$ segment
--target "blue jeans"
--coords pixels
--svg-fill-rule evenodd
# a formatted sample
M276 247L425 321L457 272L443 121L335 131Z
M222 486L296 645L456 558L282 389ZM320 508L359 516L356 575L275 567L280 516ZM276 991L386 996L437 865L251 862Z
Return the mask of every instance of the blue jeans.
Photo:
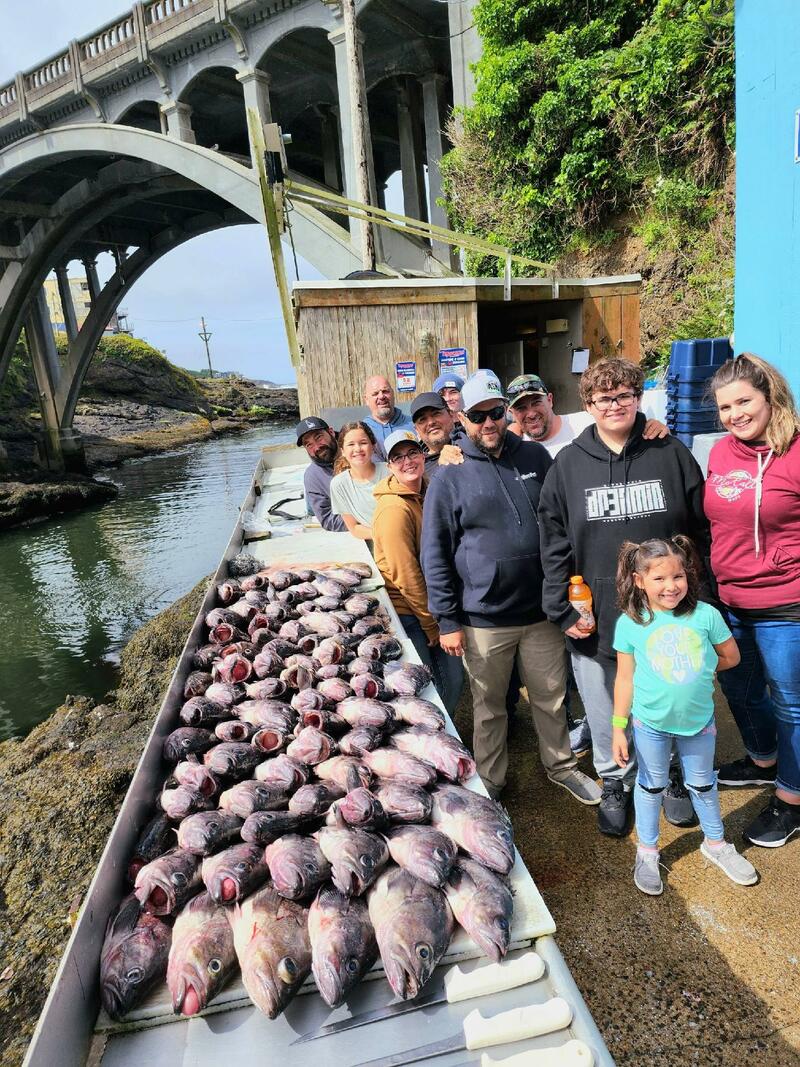
M673 734L654 729L633 717L632 722L634 743L638 759L638 767L634 796L636 828L639 842L647 847L657 847L663 790L669 783L670 757L673 743L677 749L686 787L706 838L721 841L724 832L721 817L714 760L716 741L716 727L713 717L706 727L697 734L689 736Z
M461 657L447 655L438 645L434 648L429 647L425 633L417 617L402 614L398 616L421 661L432 671L434 685L448 713L452 716L461 696L465 680L463 664Z
M749 621L739 618L731 608L725 608L726 617L741 654L741 661L738 666L719 674L720 683L740 732L747 753L754 759L764 762L777 762L777 786L791 793L800 794L800 623L785 621Z

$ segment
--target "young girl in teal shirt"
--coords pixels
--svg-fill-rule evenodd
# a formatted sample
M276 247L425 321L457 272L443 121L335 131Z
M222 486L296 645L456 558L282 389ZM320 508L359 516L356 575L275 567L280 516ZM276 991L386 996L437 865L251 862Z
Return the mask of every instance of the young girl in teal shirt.
M619 605L623 612L616 625L613 646L617 653L612 749L615 762L623 768L630 757L626 731L631 714L638 767L634 799L638 845L634 873L635 885L644 893L657 896L663 892L658 847L661 795L669 782L670 753L674 742L678 752L686 786L705 836L700 852L737 884L753 885L758 877L753 865L724 839L714 764L716 731L713 703L713 673L736 666L740 658L737 645L719 611L698 599L699 582L696 555L690 539L679 535L670 540L652 539L637 545L627 541L620 551L617 579Z

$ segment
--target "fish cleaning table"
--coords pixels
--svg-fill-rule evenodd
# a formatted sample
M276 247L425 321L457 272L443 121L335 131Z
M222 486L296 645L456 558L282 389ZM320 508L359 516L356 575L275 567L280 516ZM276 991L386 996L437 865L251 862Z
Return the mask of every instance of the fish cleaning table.
M227 577L227 561L244 548L268 565L306 565L358 561L371 564L374 575L363 583L379 600L404 648L403 659L420 662L403 630L365 543L348 534L328 534L302 513L304 506L293 501L284 507L298 518L269 517L269 508L302 490L305 453L298 449L265 450L241 513L249 518L248 532L239 521L194 625L67 948L25 1061L27 1067L48 1067L87 1063L95 1067L220 1067L221 1063L310 1065L323 1061L327 1067L348 1067L452 1037L459 1032L464 1018L477 1007L484 1017L561 997L570 1005L571 1025L541 1036L484 1050L498 1063L519 1052L536 1049L561 1049L574 1038L587 1044L597 1067L611 1067L613 1061L552 936L556 925L518 852L511 877L515 895L510 960L532 946L546 964L542 978L518 988L452 1004L441 1003L299 1044L293 1042L321 1026L396 1003L379 961L337 1010L329 1010L310 979L279 1019L269 1021L250 1001L239 979L230 984L203 1014L189 1019L173 1016L166 986L156 991L120 1025L97 1010L98 958L108 915L124 893L124 870L139 829L149 816L163 772L160 753L163 739L172 727L193 650L200 642L203 615L214 605L215 583ZM459 962L468 971L489 963L464 931L456 930L448 950L421 995L440 989L446 970ZM481 1051L458 1051L424 1060L445 1067L481 1063ZM443 706L431 684L420 695ZM485 792L476 774L466 787ZM447 731L457 733L447 716Z

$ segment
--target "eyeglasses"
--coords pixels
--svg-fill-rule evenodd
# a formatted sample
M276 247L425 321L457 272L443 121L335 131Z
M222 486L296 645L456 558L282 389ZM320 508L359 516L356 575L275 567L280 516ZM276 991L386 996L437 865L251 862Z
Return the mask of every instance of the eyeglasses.
M630 392L624 392L613 397L603 396L590 401L602 414L611 411L615 405L621 408L626 408L636 401L638 393Z
M408 459L415 459L423 454L419 448L412 448L400 453L395 453L389 458L389 462L394 464L401 465Z
M467 419L472 423L476 425L481 425L488 419L496 422L505 420L506 410L505 405L500 405L488 410L476 410L469 412L465 412Z

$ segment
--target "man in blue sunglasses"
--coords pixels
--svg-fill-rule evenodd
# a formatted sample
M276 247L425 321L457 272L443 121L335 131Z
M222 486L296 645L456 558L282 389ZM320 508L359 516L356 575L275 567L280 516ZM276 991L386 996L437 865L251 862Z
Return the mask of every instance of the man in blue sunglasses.
M463 656L473 697L474 717L473 749L479 772L491 796L497 797L506 783L508 765L506 691L515 659L527 689L542 760L549 778L584 804L599 804L600 791L596 783L578 770L562 710L565 684L563 637L542 612L541 594L543 582L536 511L542 483L552 461L543 446L507 433L507 401L497 377L481 370L466 380L462 392L464 410L457 414L464 428L463 463L441 467L429 486L424 507L421 556L428 592L429 607L439 626L441 647L450 655Z

